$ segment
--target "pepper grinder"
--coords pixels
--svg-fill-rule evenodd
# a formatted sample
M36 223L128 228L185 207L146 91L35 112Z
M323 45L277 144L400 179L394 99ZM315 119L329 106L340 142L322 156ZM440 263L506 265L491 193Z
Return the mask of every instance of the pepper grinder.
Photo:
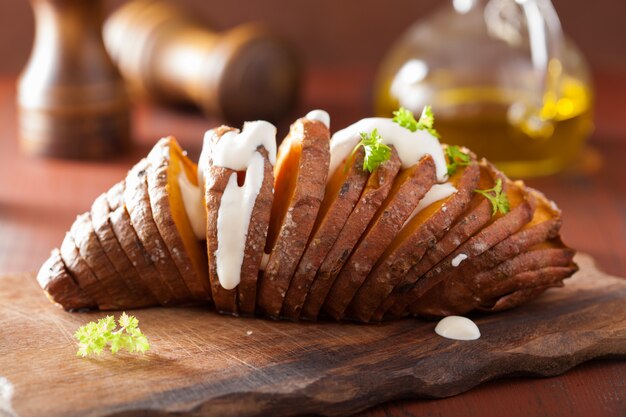
M101 0L30 0L35 13L36 29L34 47L29 61L18 82L17 96L19 133L22 149L31 154L68 158L103 158L122 152L130 145L129 102L123 79L107 54L102 37L103 11Z
M244 24L222 33L214 31L184 14L171 3L148 0L128 1L109 17L105 24L104 35L106 47L133 91L161 101L180 103L192 103L204 110L206 114L220 117L237 124L246 120L263 119L277 121L290 110L297 95L300 78L299 66L295 55L287 44L260 24Z

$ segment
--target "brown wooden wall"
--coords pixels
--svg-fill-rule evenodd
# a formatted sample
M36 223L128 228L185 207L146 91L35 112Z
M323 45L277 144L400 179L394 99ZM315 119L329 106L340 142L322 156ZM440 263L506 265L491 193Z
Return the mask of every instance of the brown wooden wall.
M440 5L450 0L223 0L171 0L213 24L216 28L223 29L250 20L263 21L292 41L300 49L306 63L313 66L354 65L376 65L390 43L414 21ZM595 69L626 71L626 0L553 0L566 31L584 51ZM0 74L16 74L25 64L31 47L33 34L33 18L28 0L0 0ZM113 9L124 0L107 0L107 9Z

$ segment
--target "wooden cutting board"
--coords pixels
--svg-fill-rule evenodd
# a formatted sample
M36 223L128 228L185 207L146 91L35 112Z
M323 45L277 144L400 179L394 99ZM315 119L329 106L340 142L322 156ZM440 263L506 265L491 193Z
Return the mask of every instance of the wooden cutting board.
M122 355L83 359L75 357L76 347L71 335L79 326L105 315L101 313L67 313L51 305L37 286L32 273L0 277L0 416L8 410L8 385L13 384L12 410L18 416L164 416L170 413L180 415L225 416L316 414L335 415L354 412L399 397L446 397L465 391L485 381L512 374L547 376L559 374L586 360L601 357L626 357L626 281L597 271L589 257L580 255L576 258L582 269L563 289L551 290L535 302L516 310L496 315L474 317L482 333L482 339L462 342L444 339L434 333L435 322L410 319L379 325L274 322L267 320L224 317L202 308L151 309L134 312L153 347L145 356Z

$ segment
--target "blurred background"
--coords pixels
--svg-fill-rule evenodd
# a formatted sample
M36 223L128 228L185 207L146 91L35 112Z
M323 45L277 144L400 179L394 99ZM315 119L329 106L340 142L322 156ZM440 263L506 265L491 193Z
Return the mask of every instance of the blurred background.
M356 66L377 66L392 42L416 20L450 1L446 0L349 0L345 1L327 0L248 0L226 1L204 0L175 0L175 4L204 20L217 30L224 30L244 22L255 20L263 22L295 44L306 65L315 67ZM623 20L626 15L626 2L621 0L552 0L565 31L582 50L590 62L593 69L599 71L626 71L626 25ZM0 51L2 55L0 62L0 75L15 75L25 66L33 42L34 22L30 3L25 0L2 0L0 4ZM125 0L107 0L106 4L109 11L123 4Z

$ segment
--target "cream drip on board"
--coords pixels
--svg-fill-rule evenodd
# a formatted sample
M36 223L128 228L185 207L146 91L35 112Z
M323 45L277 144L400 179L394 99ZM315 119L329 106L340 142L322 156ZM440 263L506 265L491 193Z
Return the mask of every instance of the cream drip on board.
M478 326L471 320L465 317L459 316L448 316L439 321L435 328L435 332L442 337L455 340L477 340L481 335Z
M239 284L249 226L255 203L263 182L264 174L264 158L258 151L258 147L264 147L268 153L268 159L273 166L276 161L276 129L271 123L263 121L245 122L241 132L235 131L226 132L218 141L213 141L205 136L205 145L210 146L210 150L205 157L201 156L200 164L208 164L211 157L213 165L222 167L237 171L246 171L245 180L243 186L238 185L236 172L232 173L222 196L218 210L217 223L217 234L218 248L215 252L217 273L220 285L227 290L234 289Z
M412 132L394 122L389 118L365 118L337 132L332 136L330 145L331 155L329 173L334 173L341 163L348 157L360 140L360 133L365 132L369 133L376 129L382 138L383 143L394 146L402 163L402 167L406 169L415 164L425 155L431 155L435 163L437 180L441 183L447 180L447 165L443 150L438 139L426 130L419 130Z

